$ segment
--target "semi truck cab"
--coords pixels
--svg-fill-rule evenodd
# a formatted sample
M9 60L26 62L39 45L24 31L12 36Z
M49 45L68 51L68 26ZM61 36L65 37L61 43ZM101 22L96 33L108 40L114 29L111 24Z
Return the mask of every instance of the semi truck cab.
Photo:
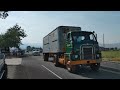
M71 66L80 65L87 64L85 65L90 65L91 69L97 71L99 69L101 60L101 52L100 52L98 43L97 38L97 33L95 36L95 32L81 31L75 31L71 32L71 31L67 33L66 44L66 50L65 57L67 57L68 61L68 67L67 67L70 71L71 67L70 69Z

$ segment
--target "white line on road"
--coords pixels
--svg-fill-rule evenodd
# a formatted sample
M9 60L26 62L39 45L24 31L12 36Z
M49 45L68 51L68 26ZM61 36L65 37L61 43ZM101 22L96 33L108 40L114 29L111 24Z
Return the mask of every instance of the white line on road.
M62 79L62 78L53 72L43 65L42 66L49 71L60 79Z
M104 69L102 69L103 71L112 72L110 73L120 74L120 72L113 71Z

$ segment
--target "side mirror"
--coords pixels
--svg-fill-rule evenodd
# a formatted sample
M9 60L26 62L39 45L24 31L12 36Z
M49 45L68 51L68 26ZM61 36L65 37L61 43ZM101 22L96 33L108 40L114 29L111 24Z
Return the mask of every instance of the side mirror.
M5 59L5 54L1 53L0 55L0 59Z

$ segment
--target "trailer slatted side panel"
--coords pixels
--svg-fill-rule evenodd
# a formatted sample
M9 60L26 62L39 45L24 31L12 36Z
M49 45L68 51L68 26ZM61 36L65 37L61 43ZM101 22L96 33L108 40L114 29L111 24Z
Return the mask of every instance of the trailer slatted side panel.
M56 29L55 31L50 34L49 35L49 46L50 44L49 48L50 48L49 52L55 53L60 51L58 51L59 49L59 38L58 37L59 29Z
M46 53L56 53L60 51L58 51L59 49L59 37L58 39L59 34L58 36L59 30L57 29L55 30L49 34L45 37L44 36L43 43L43 52Z
M49 37L47 35L45 38L44 36L43 43L43 52L46 52L44 53L49 52Z

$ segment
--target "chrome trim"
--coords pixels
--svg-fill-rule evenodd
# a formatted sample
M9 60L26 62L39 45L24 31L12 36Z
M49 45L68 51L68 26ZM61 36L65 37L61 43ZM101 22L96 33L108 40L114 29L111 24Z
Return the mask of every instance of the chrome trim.
M92 59L95 59L97 57L94 58L93 54L95 53L95 48L93 44L84 44L80 46L80 59L84 59L84 55L83 48L92 48ZM94 48L94 52L93 50ZM81 57L81 55L82 55L82 56Z

